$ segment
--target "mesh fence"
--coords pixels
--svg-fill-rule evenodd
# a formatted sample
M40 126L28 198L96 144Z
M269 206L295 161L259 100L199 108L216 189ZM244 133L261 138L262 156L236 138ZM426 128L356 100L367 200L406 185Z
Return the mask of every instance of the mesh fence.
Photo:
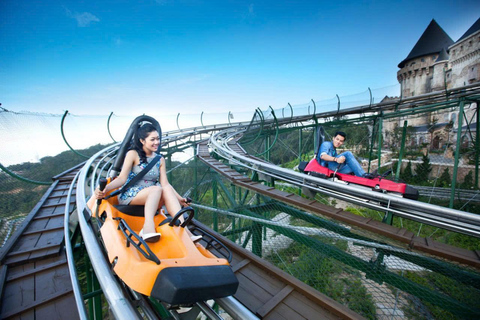
M350 227L332 219L308 213L233 185L200 162L191 161L188 165L178 167L174 173L174 187L195 198L196 219L226 236L233 241L259 256L312 287L369 319L455 319L470 318L479 312L477 298L480 293L480 274L476 270L410 251L405 245L359 229ZM197 186L191 189L192 171L195 166ZM332 200L325 199L330 205Z
M319 119L312 119L297 126L268 126L261 123L273 115L270 110L255 114L254 121L260 121L250 126L240 141L241 145L248 153L279 165L292 168L301 160L312 159L315 145L315 130L322 125L325 130L325 140L331 140L337 130L347 133L346 143L337 152L349 151L353 152L366 172L375 172L382 174L391 171L389 179L399 182L404 182L415 187L420 193L420 201L454 208L473 213L480 213L480 192L478 187L479 173L478 167L480 148L477 137L478 104L474 102L449 101L444 103L420 106L416 109L380 114L330 117ZM299 109L305 109L305 105L299 105Z
M0 135L1 139L0 160L0 230L0 242L2 246L41 198L52 182L53 177L81 163L100 150L112 143L121 141L135 116L121 116L113 114L101 116L77 115L68 113L60 114L52 114L29 112L13 112L0 107ZM162 131L170 131L199 125L203 121L205 125L212 123L228 123L227 116L238 121L243 121L247 118L245 114L239 113L234 115L230 113L221 115L217 114L156 116L162 126ZM191 149L189 154L177 155L182 159L190 158L193 154Z
M172 162L169 169L173 169L170 181L181 194L187 194L195 199L198 220L224 234L234 241L313 287L368 318L403 319L429 318L444 319L477 317L480 281L478 271L408 251L403 245L370 233L343 225L325 217L315 216L231 185L195 159L181 165ZM477 116L477 103L465 103L463 113L458 103L432 108L427 111L405 114L400 113L381 118L367 115L353 117L333 117L282 126L263 126L262 121L280 116L287 117L322 112L322 106L332 112L341 100L364 104L378 100L375 90L347 98L343 97L326 101L312 101L301 105L255 113L254 119L241 141L243 147L249 153L285 167L294 168L299 161L312 159L316 128L321 124L326 128L326 139L330 139L336 130L346 131L348 139L342 148L356 153L366 171L393 171L393 179L404 181L420 189L421 201L447 206L453 201L453 207L478 214L478 187L476 175L478 148L474 121ZM2 142L0 162L7 170L0 171L0 216L2 225L1 244L35 205L48 187L52 177L83 161L105 145L122 139L133 117L94 117L69 115L64 120L62 137L61 127L62 115L18 113L1 110L0 119ZM410 230L421 236L472 250L480 250L478 239L401 219L394 219L393 224ZM182 116L157 116L164 132L193 124L225 123L229 120L243 121L244 115L229 115L215 123L214 115ZM326 204L339 206L356 214L382 220L383 213L354 206L317 194L315 199ZM299 192L286 184L276 183L277 188ZM454 172L456 176L453 200L451 194ZM62 161L52 161L55 154L63 155ZM402 155L400 171L396 169ZM403 154L401 143L405 139Z

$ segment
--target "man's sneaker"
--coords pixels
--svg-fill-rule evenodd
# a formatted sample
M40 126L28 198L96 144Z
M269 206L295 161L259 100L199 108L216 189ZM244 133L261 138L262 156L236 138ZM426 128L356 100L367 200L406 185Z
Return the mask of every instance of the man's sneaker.
M391 174L392 174L392 170L388 170L380 176L383 178L385 178Z
M373 173L365 173L361 176L362 178L373 179L377 177L378 176L373 174Z

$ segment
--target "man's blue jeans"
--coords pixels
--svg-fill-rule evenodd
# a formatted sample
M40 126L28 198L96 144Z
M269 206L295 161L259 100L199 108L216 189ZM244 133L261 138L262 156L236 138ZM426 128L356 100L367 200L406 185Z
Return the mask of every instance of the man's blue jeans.
M350 151L346 151L337 156L337 158L344 156L346 160L345 159L344 165L341 169L336 172L341 173L343 173L348 174L353 172L355 175L360 177L364 175L365 173L358 161L357 161L355 157ZM328 168L333 171L337 169L338 166L343 165L329 160L328 164Z

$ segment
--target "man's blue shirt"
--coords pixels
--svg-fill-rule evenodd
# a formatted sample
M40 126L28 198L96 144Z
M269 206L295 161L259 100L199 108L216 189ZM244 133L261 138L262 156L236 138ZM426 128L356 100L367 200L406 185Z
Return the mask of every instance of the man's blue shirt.
M337 156L337 153L335 148L332 142L330 141L326 141L321 144L320 149L317 155L317 160L321 166L328 167L327 161L321 159L321 155L324 153L325 153L330 156L335 157Z

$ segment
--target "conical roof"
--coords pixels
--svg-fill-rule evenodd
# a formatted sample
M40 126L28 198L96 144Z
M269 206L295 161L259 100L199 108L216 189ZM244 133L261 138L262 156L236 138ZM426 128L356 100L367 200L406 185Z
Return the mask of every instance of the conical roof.
M423 56L434 53L438 53L447 48L455 42L448 35L437 23L433 18L432 20L409 54L398 66L400 68L404 67L406 61Z
M459 42L464 39L471 35L477 31L480 30L480 17L465 33L465 34L460 37L460 38L456 41Z
M445 48L442 48L442 51L440 52L438 57L435 62L445 61L449 59L449 56Z

